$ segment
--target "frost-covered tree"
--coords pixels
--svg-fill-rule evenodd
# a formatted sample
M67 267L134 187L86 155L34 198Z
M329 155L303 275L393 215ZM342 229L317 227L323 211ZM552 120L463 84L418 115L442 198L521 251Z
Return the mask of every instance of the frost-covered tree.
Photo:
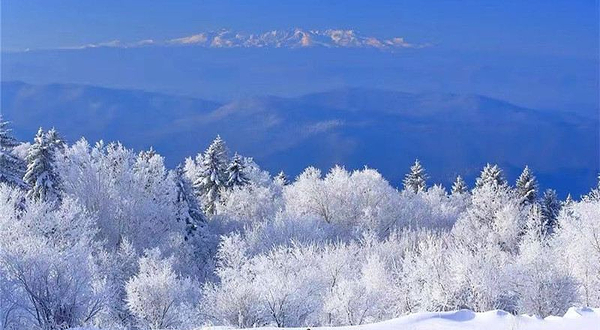
M588 201L600 201L600 174L598 174L598 182L596 187L592 189L589 193L582 197L583 200Z
M2 116L0 114L0 148L13 148L19 145L19 143L16 139L11 133L11 129L8 128L9 122L5 121L4 120Z
M330 230L338 231L337 235L344 237L352 237L362 230L369 229L382 234L390 232L404 220L397 213L397 203L399 195L376 170L368 169L350 172L341 167L337 166L332 168L325 178L321 178L321 171L310 166L303 172L293 184L285 187L284 196L286 207L286 213L294 217L311 218L317 218L331 226Z
M62 329L86 325L103 308L104 296L102 290L97 290L101 283L93 259L98 246L93 239L95 232L93 225L95 220L74 200L67 198L59 205L42 201L28 200L23 208L17 207L24 198L21 192L0 184L0 269L0 292L7 292L0 300L0 315L4 315L0 325L7 329ZM9 311L3 308L9 305Z
M203 223L205 220L201 208L193 191L192 183L186 174L183 166L179 165L175 170L176 176L175 178L177 190L177 203L181 204L182 208L182 213L177 219L182 220L186 223L186 236L188 237L194 234Z
M531 238L536 238L539 242L545 240L549 234L548 229L547 219L543 215L542 208L539 204L535 203L530 206L526 221L524 230L527 235Z
M262 185L252 181L250 184L236 187L227 191L226 195L217 206L217 213L220 217L222 222L228 222L232 225L236 226L252 228L274 221L283 207L283 202L281 188L274 184Z
M480 187L484 185L489 184L495 187L507 186L506 180L505 180L501 169L496 164L492 165L488 163L483 169L480 175L476 181L476 187Z
M10 129L8 127L8 122L4 121L0 115L0 183L4 182L13 186L20 187L25 187L25 183L23 182L23 178L27 164L20 158L13 154L13 149L20 144L18 142L13 136Z
M290 184L289 180L287 176L284 172L285 171L281 171L274 177L274 181L280 185L283 186Z
M561 212L557 221L561 224L556 230L553 243L555 254L558 258L552 259L576 278L579 283L579 300L582 305L589 306L595 306L600 305L600 240L600 221L598 221L598 210L600 210L600 201L584 201L576 202L569 208L569 212Z
M537 191L538 187L537 180L527 165L517 180L515 186L517 195L521 198L524 204L531 204L535 202L537 198Z
M229 187L233 187L247 185L250 181L245 172L245 168L246 168L244 160L239 154L235 153L235 154L231 162L227 168L227 172L228 178L226 184Z
M198 177L194 180L194 188L197 194L201 199L204 211L207 215L213 215L216 210L216 205L219 201L220 190L227 186L228 175L227 171L228 161L227 149L225 143L218 135L205 152L200 158L199 173Z
M118 248L114 251L104 249L96 254L97 271L98 277L102 279L102 284L98 289L104 294L104 306L94 319L94 323L103 328L117 328L119 327L132 328L135 323L134 317L131 314L126 305L126 298L125 283L138 272L138 253L128 240L123 240Z
M464 180L460 175L458 175L452 186L452 188L451 193L454 195L459 194L463 194L469 191L465 181Z
M144 152L137 155L131 150L118 143L105 144L101 142L92 147L83 139L64 150L64 155L57 163L64 195L78 199L90 213L98 214L98 237L110 252L119 248L124 240L128 240L138 253L150 248L159 247L165 253L181 250L181 243L186 232L186 222L176 220L186 212L184 203L178 203L178 197L175 172L166 169L163 158L159 154Z
M519 254L515 259L514 269L511 275L511 282L519 297L518 308L519 312L537 315L539 317L545 317L551 315L562 315L578 301L578 284L570 269L564 267L555 259L556 253L553 249L552 244L546 232L546 228L542 218L540 209L537 204L533 204L529 218L526 232L519 248ZM549 255L554 256L549 259Z
M60 135L55 128L51 128L47 133L47 138L50 144L53 148L57 149L65 147L66 143L62 136L60 136Z
M571 194L569 193L566 198L564 202L562 204L563 207L567 207L571 206L575 202Z
M334 282L324 301L324 312L331 316L332 324L342 324L357 325L376 322L391 317L390 310L395 306L388 291L393 285L393 281L388 264L377 254L364 255L355 259L352 263L358 263L360 268L355 272L346 270L346 274L341 274L338 284ZM349 252L353 248L343 248Z
M27 158L27 169L23 179L29 186L28 197L40 200L56 201L60 199L59 184L60 179L55 167L55 162L57 155L64 143L55 130L53 129L46 133L40 128L37 133L33 143L28 151Z
M134 316L141 328L162 329L180 328L184 324L193 320L192 314L193 302L197 300L198 286L189 279L176 274L173 269L173 260L169 258L162 258L159 249L154 249L147 252L139 261L139 272L126 282L125 286L127 307Z
M562 207L562 204L558 198L556 191L551 189L547 189L544 193L541 202L541 212L544 222L546 226L546 231L549 233L553 233L557 226L557 219L560 211Z
M427 187L426 185L426 181L428 177L424 169L420 163L418 159L416 159L414 164L410 167L410 171L405 177L403 182L405 191L410 191L414 193L425 191Z
M458 237L463 241L476 245L481 240L485 240L490 243L496 244L506 251L516 251L518 247L518 243L525 224L526 213L520 201L515 195L513 191L506 185L498 186L493 180L489 184L485 184L472 190L472 195L471 202L466 211L460 217L455 225L452 229L453 234Z

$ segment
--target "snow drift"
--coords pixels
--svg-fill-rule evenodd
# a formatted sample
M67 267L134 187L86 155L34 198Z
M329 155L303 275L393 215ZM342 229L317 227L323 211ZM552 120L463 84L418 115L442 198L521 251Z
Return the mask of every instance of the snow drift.
M323 327L309 328L313 330L326 330L330 329L341 330L395 330L399 329L416 330L449 330L458 329L465 330L469 329L502 330L565 330L569 329L586 330L596 330L600 328L600 308L578 308L572 307L562 317L550 316L543 319L528 315L513 315L501 310L496 310L478 313L468 310L463 310L448 312L436 312L416 313L387 321L377 323L355 326L333 327ZM225 327L209 327L202 329L232 329ZM260 329L280 329L274 327Z

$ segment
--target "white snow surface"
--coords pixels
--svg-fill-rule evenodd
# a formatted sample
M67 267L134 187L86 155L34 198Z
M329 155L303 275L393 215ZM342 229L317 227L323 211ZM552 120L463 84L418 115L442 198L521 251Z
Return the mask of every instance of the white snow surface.
M468 310L463 310L447 312L432 312L416 313L383 322L354 326L331 327L287 328L297 330L415 330L452 330L456 329L467 330L600 330L600 308L578 308L572 307L562 317L550 316L543 319L534 316L524 315L515 315L499 310L478 313ZM204 327L205 330L223 330L234 329L229 327ZM269 330L279 330L282 328L270 327L258 328L258 329Z

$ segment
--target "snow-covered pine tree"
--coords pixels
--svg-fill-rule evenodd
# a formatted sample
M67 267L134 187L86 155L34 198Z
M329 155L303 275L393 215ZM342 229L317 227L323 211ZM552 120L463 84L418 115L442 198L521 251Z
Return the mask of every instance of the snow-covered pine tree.
M227 172L228 158L226 145L219 135L218 135L202 156L201 161L198 178L194 181L194 188L201 201L204 212L209 215L214 214L216 210L215 206L219 199L220 190L226 186L228 177Z
M559 212L564 212L566 215L566 217L572 217L573 215L573 207L575 203L575 202L570 193L569 193L566 198L561 204L561 211Z
M274 178L274 182L282 186L288 185L289 183L289 181L287 175L283 172L285 171L280 171Z
M230 164L227 169L228 178L227 182L227 186L229 187L242 186L248 184L250 181L247 176L245 172L245 168L244 159L238 154L236 152Z
M466 193L468 190L466 183L463 178L459 175L456 178L455 182L453 183L451 192L452 194L453 195Z
M600 174L598 174L598 182L597 187L592 189L588 194L583 196L582 199L584 201L589 202L600 201Z
M547 189L544 193L542 198L541 205L541 212L544 222L546 225L546 233L553 233L557 225L557 219L560 211L562 207L561 203L557 196L556 191L551 189Z
M489 184L498 187L507 185L507 183L503 176L502 170L496 164L492 165L488 163L483 169L481 173L479 178L477 178L476 183L476 188L480 188L484 185Z
M574 201L571 194L569 193L566 198L565 200L562 204L563 207L568 207L572 205L573 205Z
M526 233L530 235L531 238L534 238L539 241L543 240L549 234L548 230L549 228L545 218L544 218L541 206L537 203L533 203L528 213L525 225Z
M19 142L12 136L11 132L12 130L8 128L8 126L9 122L3 120L5 119L0 115L0 148L9 148L11 149L19 145Z
M12 186L25 188L26 186L22 179L25 173L26 165L24 161L12 153L14 148L19 145L18 141L12 136L11 131L8 127L8 122L4 121L0 115L0 183L6 183Z
M177 189L177 202L184 204L184 211L187 214L181 214L178 220L182 220L186 222L186 239L194 233L205 220L196 196L194 194L192 184L185 173L184 166L180 164L176 169L176 177L175 177Z
M516 182L516 191L517 195L521 200L523 204L530 204L534 203L537 198L537 192L538 186L536 178L531 171L527 165L519 177Z
M65 146L65 142L63 138L59 135L55 128L51 128L47 133L47 139L52 149L57 150L64 147Z
M416 159L414 165L411 166L410 171L405 177L404 182L403 180L405 190L410 191L414 193L417 193L421 191L425 191L427 187L426 186L427 175L424 168L423 168L418 159Z
M33 143L28 151L27 158L27 169L23 179L28 184L30 188L27 194L28 197L38 200L55 201L60 200L59 188L59 177L54 167L54 160L59 147L62 147L64 143L56 131L53 129L46 134L41 127L37 133Z

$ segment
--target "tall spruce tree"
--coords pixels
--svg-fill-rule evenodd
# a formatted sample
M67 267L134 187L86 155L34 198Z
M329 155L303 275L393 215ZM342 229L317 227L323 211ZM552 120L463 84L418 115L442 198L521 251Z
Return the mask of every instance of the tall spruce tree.
M496 164L492 165L488 163L483 169L479 177L476 181L476 187L478 188L483 186L487 184L497 187L506 186L507 183L503 176L502 170Z
M405 177L404 182L403 180L405 190L410 191L414 193L417 193L421 191L425 191L427 187L426 186L427 175L424 168L423 168L418 159L416 159L414 165L411 166L410 171Z
M527 165L519 177L516 182L516 192L518 196L523 204L531 204L536 201L537 197L538 184L536 178L531 171Z
M61 149L65 146L65 142L63 138L59 135L55 128L51 128L47 133L47 139L51 147L55 150Z
M541 212L546 228L546 233L553 233L557 225L557 219L560 211L562 207L562 204L558 198L556 191L551 189L547 189L544 193L542 198L541 205Z
M573 210L572 208L575 202L570 193L569 193L566 198L565 201L562 202L561 207L561 212L565 212L568 216L568 217L572 217L573 215Z
M227 169L228 176L227 185L229 187L241 186L246 185L250 182L245 171L245 167L244 159L238 154L236 152L230 164Z
M194 182L194 189L202 202L202 206L205 213L211 215L215 213L217 204L220 196L220 190L226 187L228 178L227 172L228 162L227 149L224 141L218 135L203 155L201 161L198 178Z
M549 235L548 231L549 227L543 215L541 207L538 203L532 203L530 208L526 219L525 226L525 230L530 234L538 240L542 240Z
M562 203L563 207L569 207L573 205L574 204L574 200L571 194L569 193L566 198L564 202Z
M194 195L192 184L186 175L183 165L180 164L176 169L176 176L175 176L177 191L177 202L183 204L185 214L181 214L177 219L185 221L186 225L186 240L197 231L196 230L205 222L204 216L202 212L196 196Z
M19 142L11 134L12 130L8 128L9 122L5 121L4 122L4 117L0 116L0 148L9 148L11 149L19 145Z
M27 194L28 197L38 200L51 201L56 201L60 200L59 185L59 177L54 166L55 157L59 149L64 143L56 131L53 129L46 134L41 127L37 133L34 142L28 150L27 161L27 169L23 179L28 184L30 188Z
M12 186L25 188L26 186L22 178L24 176L26 165L25 161L14 155L13 152L14 148L19 145L19 142L12 136L11 131L8 127L8 122L4 121L0 115L0 183L6 183Z
M282 186L288 185L289 183L289 181L286 174L285 175L284 171L280 171L274 178L274 182Z
M451 192L452 194L453 195L466 193L468 190L466 183L463 178L459 175L456 178L455 182L453 183Z

